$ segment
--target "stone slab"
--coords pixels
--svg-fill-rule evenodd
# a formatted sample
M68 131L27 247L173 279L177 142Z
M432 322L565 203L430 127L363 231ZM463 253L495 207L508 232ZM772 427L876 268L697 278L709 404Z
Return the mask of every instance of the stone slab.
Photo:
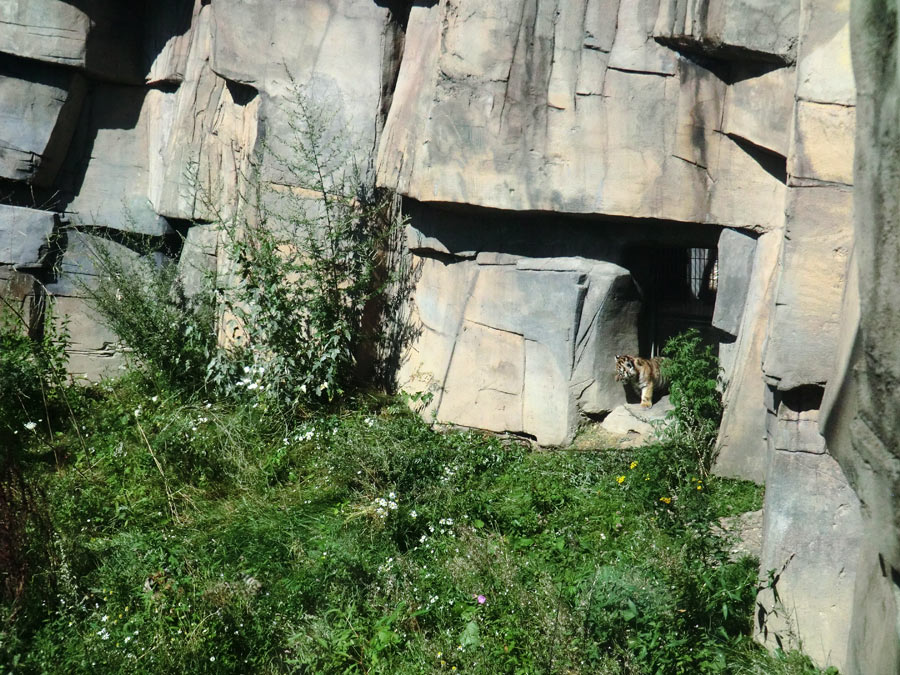
M736 230L723 230L718 240L718 284L714 314L712 320L713 326L734 336L738 334L746 303L748 292L752 282L756 249L756 238Z
M768 469L764 510L763 547L760 563L761 576L765 579L769 569L778 573L777 591L781 600L776 603L771 590L763 590L757 600L763 610L757 612L756 639L774 649L779 638L785 649L801 648L819 667L834 666L844 669L848 642L848 631L860 541L861 519L859 502L836 461L829 454L813 454L772 450Z
M749 53L750 58L778 60L785 63L793 62L796 53L800 0L727 0L711 3L701 0L661 0L653 34L662 41L720 57L733 57Z
M608 432L621 435L639 435L642 442L651 442L657 438L656 425L664 424L666 414L673 409L668 396L664 396L650 408L644 408L637 404L623 404L617 407L605 417L600 426Z
M855 106L824 104L798 100L794 117L794 142L789 159L788 169L792 182L799 182L805 179L849 185L853 184L853 154L846 150L853 147L855 128Z
M776 68L760 75L746 78L736 65L740 79L728 87L725 97L722 130L727 134L740 137L754 144L786 157L788 153L794 107L794 94L796 75L794 67Z
M53 182L68 150L85 95L85 81L79 74L40 63L23 61L2 57L0 61L0 177L46 186Z
M38 268L45 265L51 236L55 229L57 215L50 212L0 204L0 265L10 265L18 269Z
M466 321L463 325L456 342L444 385L445 390L436 421L501 432L508 431L516 432L523 430L522 403L525 357L525 342L523 336Z
M789 189L786 230L781 263L782 267L764 360L764 371L768 380L784 391L807 384L821 384L827 381L835 362L838 339L843 289L845 285L852 234L852 193L847 189L835 187Z
M725 385L723 396L724 409L716 446L716 458L713 470L717 475L750 480L761 484L765 482L767 459L767 405L765 397L769 390L765 383L762 367L762 356L774 303L782 233L772 232L761 235L756 241L753 265L754 273L750 279L740 325L735 342L719 345L720 361L724 366L723 378Z

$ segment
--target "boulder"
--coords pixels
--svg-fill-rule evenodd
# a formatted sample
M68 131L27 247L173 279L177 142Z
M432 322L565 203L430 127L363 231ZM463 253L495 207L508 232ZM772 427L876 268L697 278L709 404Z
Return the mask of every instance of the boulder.
M434 396L425 412L443 422L530 435L543 445L562 445L571 441L580 415L609 411L622 400L621 386L614 382L614 354L635 349L638 297L629 273L617 264L579 257L538 258L498 251L481 251L471 259L442 260L439 254L422 249L415 265L417 276L413 300L413 320L417 328L400 373L400 387L410 392L430 391ZM454 246L414 229L409 235L415 241L449 252Z
M622 404L613 409L604 419L600 425L602 429L610 433L630 437L631 444L636 445L652 442L658 438L660 432L665 425L666 416L673 408L669 400L668 396L664 396L650 408L644 408L639 404Z

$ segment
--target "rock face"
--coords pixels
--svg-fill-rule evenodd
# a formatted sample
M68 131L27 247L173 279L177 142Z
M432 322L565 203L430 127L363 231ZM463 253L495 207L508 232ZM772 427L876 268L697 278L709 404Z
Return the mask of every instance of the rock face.
M900 668L900 534L897 515L900 505L900 453L898 449L898 394L894 385L900 375L900 353L897 342L898 313L896 301L899 211L896 199L899 161L897 124L898 85L891 72L896 64L897 36L888 23L898 12L896 1L881 4L860 1L853 4L851 28L858 103L855 163L854 244L848 281L844 293L836 366L823 400L824 432L829 445L863 504L859 565L849 633L848 672L897 672Z
M278 190L293 189L291 128L299 94L334 113L332 122L354 143L370 182L399 192L410 224L403 252L413 271L408 345L396 376L399 387L431 393L426 413L443 422L527 435L546 445L567 445L580 419L601 417L625 403L627 393L613 380L616 353L650 354L673 332L692 324L717 345L724 372L726 410L718 442L718 473L768 483L761 570L783 569L777 591L792 613L761 597L769 621L759 626L760 641L799 639L814 660L852 673L893 672L900 660L895 633L900 562L893 477L899 474L890 382L900 374L892 346L895 203L894 86L882 61L894 52L893 35L864 0L857 2L857 74L861 104L856 176L851 153L857 118L847 2L835 0L623 0L381 1L173 0L120 4L89 0L18 0L0 7L0 253L5 292L22 303L46 291L72 319L72 372L94 377L114 372L122 358L115 341L80 299L80 284L92 284L91 237L112 232L130 256L129 242L177 256L190 291L206 272L227 275L215 220L234 211L251 172ZM822 404L825 412L827 443L818 430Z

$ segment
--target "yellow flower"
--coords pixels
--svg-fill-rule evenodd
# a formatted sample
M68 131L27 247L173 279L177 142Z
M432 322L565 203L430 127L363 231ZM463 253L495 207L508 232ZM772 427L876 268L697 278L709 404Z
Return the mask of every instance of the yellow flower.
M702 490L702 484L699 484L698 482L697 489L698 490Z
M669 504L671 503L671 498L669 497L662 497L661 496L660 501L668 505Z
M617 477L617 483L621 484L625 481L626 477L624 475L620 475L622 476Z
M637 467L638 463L637 461L632 461L630 465L630 469L634 469Z

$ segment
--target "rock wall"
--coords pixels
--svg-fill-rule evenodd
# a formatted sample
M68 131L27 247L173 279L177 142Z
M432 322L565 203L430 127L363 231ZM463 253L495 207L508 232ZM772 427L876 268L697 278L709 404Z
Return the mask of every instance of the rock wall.
M900 672L900 504L900 465L897 380L900 375L900 353L897 342L898 306L896 299L900 209L897 204L900 137L897 124L900 95L897 79L897 3L857 0L852 4L851 29L858 107L855 159L854 246L841 316L841 332L836 367L823 401L823 428L832 452L845 471L862 504L858 570L849 629L850 646L846 670L855 673Z
M879 385L851 374L880 363L891 374L891 355L878 345L893 325L866 318L854 343L847 317L860 316L851 264L856 92L849 51L849 7L841 0L495 0L311 0L302 4L263 0L173 0L119 4L90 0L12 0L0 8L0 271L9 295L37 307L46 294L72 319L71 371L92 377L115 372L122 359L115 340L80 299L79 282L91 283L94 236L112 233L127 254L136 234L157 251L174 252L189 279L203 269L224 275L214 215L232 210L251 167L269 185L291 188L289 129L297 88L338 112L336 121L370 162L370 180L402 194L409 221L405 251L415 275L408 308L411 340L396 375L399 387L432 393L427 412L444 422L527 435L548 446L570 443L580 421L600 417L623 401L625 392L613 381L613 355L655 347L648 310L653 283L684 285L679 277L653 282L659 269L688 251L717 251L718 266L692 294L715 293L703 332L717 341L727 384L717 472L767 483L762 573L778 569L778 607L771 593L760 596L760 641L799 644L819 663L872 673L866 655L889 634L885 621L895 606L897 548L878 542L877 532L893 519L889 421L873 412L889 400ZM862 173L867 240L857 251L865 312L889 313L891 231L871 223L892 217L891 186L877 180L885 138L865 130ZM880 59L893 37L859 9L865 64L857 70L866 129L890 129L883 106L895 100ZM824 391L829 443L817 430ZM872 435L863 450L853 428Z

